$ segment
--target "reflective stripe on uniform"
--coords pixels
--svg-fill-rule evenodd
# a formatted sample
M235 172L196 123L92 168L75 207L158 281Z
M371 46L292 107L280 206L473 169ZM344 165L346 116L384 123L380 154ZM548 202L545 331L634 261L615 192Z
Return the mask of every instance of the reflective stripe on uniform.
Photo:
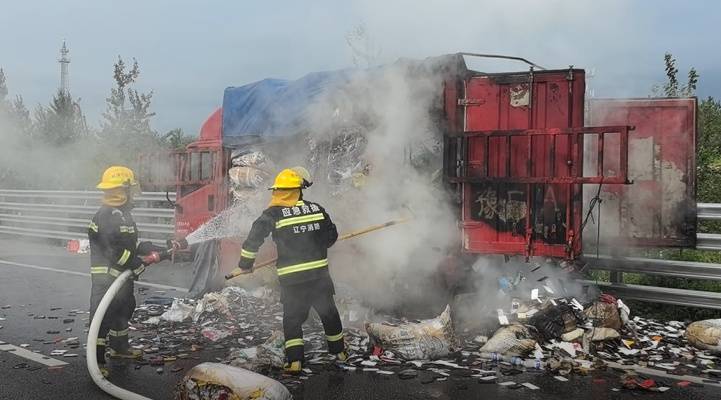
M291 347L299 346L303 346L304 344L303 339L301 338L297 339L291 339L286 341L285 344L285 348L287 349Z
M131 226L120 226L119 228L121 233L135 233L135 227Z
M105 346L106 344L106 339L102 338L97 338L96 343L96 345L101 346Z
M275 227L278 229L287 226L304 223L323 220L325 218L323 213L315 213L317 214L301 215L303 216L294 217L283 219L277 222Z
M252 259L256 258L257 252L253 252L245 250L246 249L241 249L241 256L243 257Z
M122 254L117 263L117 264L122 266L123 265L127 262L130 257L131 253L129 250L125 249L124 250Z
M127 330L129 329L126 329L118 331L114 330L109 330L109 335L112 336L116 337L123 336L127 336L129 331Z
M98 226L94 222L90 222L89 226L88 226L90 230L91 230L97 233L98 231Z
M280 267L278 268L277 273L280 276L289 274L328 266L328 262L327 258L320 260L292 265Z
M91 274L107 274L108 272L108 267L106 266L94 266L96 267L91 267Z
M336 335L332 335L330 336L326 335L327 341L332 342L338 341L343 339L344 336L342 332Z
M301 200L299 201L295 204L297 206L301 206L305 204L304 201Z
M95 267L91 267L91 274L108 274L108 273L114 277L117 277L123 272L114 268L110 268L106 266L93 266Z
M139 275L144 271L146 267L143 265L141 265L141 266L133 270L133 272L135 275Z

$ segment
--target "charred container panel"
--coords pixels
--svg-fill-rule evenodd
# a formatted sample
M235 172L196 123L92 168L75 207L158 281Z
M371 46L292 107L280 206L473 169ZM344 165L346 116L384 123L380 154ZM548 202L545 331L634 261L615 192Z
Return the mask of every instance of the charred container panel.
M463 241L465 251L479 253L532 255L573 258L581 249L579 232L582 208L582 189L579 183L557 183L560 178L582 176L582 134L554 134L565 129L583 127L585 79L583 70L565 70L471 76L463 81L456 111L463 116L458 124L464 138L456 150L459 160L457 167L461 180Z
M615 185L603 186L601 190L602 200L600 226L589 226L589 232L586 236L590 248L594 248L596 235L600 232L599 244L608 246L608 250L618 250L621 243L626 247L659 246L694 247L696 238L695 172L696 118L697 103L695 98L657 99L597 99L590 102L590 125L622 124L635 126L628 143L629 160L628 173L633 185ZM589 167L598 163L593 141L586 141L586 165ZM606 154L601 165L607 170L614 169L619 161L610 154ZM597 190L593 185L586 188L586 195Z

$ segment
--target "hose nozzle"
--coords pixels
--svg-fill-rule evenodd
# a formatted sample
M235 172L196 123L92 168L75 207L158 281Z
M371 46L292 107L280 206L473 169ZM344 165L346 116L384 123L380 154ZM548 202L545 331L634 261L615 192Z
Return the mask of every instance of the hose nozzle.
M180 238L182 239L175 239L177 240L170 239L166 241L167 247L169 251L182 250L187 249L188 247L188 243L185 238Z

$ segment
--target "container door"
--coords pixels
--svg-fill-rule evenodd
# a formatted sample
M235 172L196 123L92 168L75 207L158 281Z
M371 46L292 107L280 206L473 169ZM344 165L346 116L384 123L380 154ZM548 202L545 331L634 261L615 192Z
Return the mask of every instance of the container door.
M601 187L601 205L600 224L594 219L585 237L587 251L595 248L597 236L602 252L615 252L621 243L625 247L657 246L662 247L694 247L696 239L695 166L696 130L696 113L697 103L695 98L658 99L595 99L590 102L590 125L633 125L636 129L628 136L628 172L632 185L610 185ZM587 143L586 156L591 157L595 154L593 143ZM597 189L592 185L585 188L587 197L594 196ZM606 154L604 163L610 166L614 164L613 154ZM596 160L587 157L586 165L596 164Z

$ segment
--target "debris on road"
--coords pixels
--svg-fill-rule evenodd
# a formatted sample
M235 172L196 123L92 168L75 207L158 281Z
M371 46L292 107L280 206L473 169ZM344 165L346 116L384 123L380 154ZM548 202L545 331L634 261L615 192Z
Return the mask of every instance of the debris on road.
M306 361L301 376L283 375L284 341L282 330L282 309L277 292L228 287L219 292L208 293L199 300L161 298L156 295L138 306L131 322L131 346L145 352L145 361L139 361L136 366L152 364L161 375L166 370L176 373L190 366L177 361L198 359L201 351L226 364L220 367L239 369L244 377L252 371L267 376L270 382L292 388L303 383L309 376L332 371L381 375L384 379L417 380L423 385L435 382L473 380L481 384L501 384L516 390L544 390L537 382L507 383L498 378L514 376L527 372L547 373L560 383L568 381L572 376L614 372L614 363L629 367L647 368L667 377L689 375L717 382L721 374L721 359L709 351L694 347L693 326L705 326L700 322L689 326L677 321L661 322L632 315L625 304L609 296L584 304L571 297L554 297L553 290L529 291L524 297L517 292L527 280L517 276L509 280L514 292L502 295L508 297L508 307L502 310L508 325L500 325L494 308L480 318L496 324L483 329L455 331L450 306L435 318L417 321L376 313L355 301L338 296L341 304L345 338L351 356L345 363L336 363L335 358L327 353L324 332L317 316L313 313L304 327ZM221 382L204 385L200 377L188 371L182 390L186 399L204 398L239 388ZM651 391L682 390L683 385L662 383L661 378L654 378L655 386L647 382L648 376L638 373L643 378L625 379L618 389ZM66 357L74 353L70 345L79 346L77 337L56 340L53 355ZM545 285L552 285L551 279L545 279Z

